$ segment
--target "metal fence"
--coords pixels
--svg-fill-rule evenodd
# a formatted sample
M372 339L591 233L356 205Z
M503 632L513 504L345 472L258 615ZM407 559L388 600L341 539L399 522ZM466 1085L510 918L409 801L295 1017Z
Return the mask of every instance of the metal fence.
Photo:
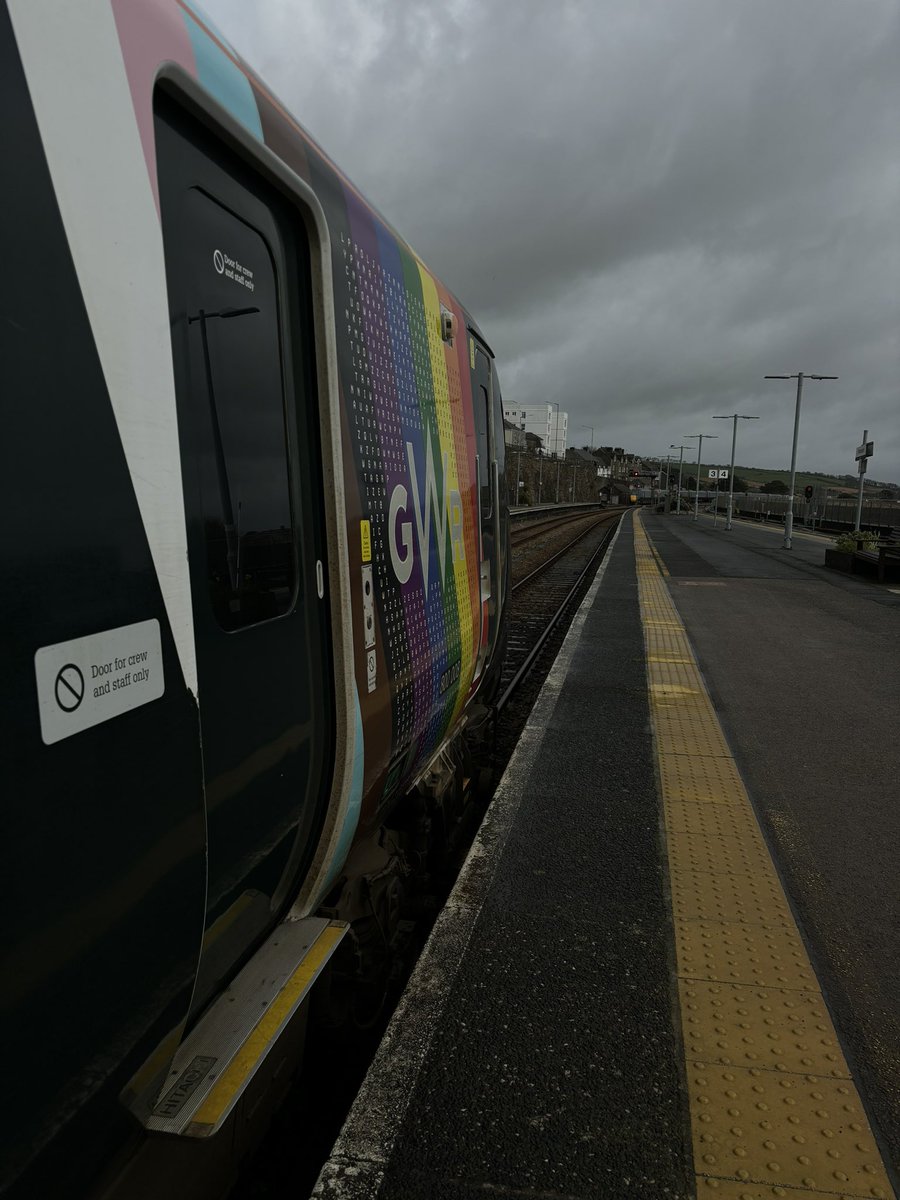
M815 496L809 501L801 496L794 498L793 511L795 522L809 526L836 530L855 529L856 499L848 497ZM736 514L753 517L760 520L784 518L787 508L787 496L756 493L734 494L734 509ZM876 498L864 499L860 527L886 531L900 526L900 503ZM719 497L720 508L727 504L727 497Z

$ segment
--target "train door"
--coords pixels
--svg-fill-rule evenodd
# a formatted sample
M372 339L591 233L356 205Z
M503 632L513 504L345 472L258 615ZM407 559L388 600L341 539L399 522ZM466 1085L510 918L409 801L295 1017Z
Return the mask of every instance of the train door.
M473 397L478 468L478 492L481 556L480 569L482 612L482 630L477 675L481 674L485 660L496 638L497 619L500 610L502 577L499 558L501 508L497 448L497 437L502 438L502 424L498 431L495 417L494 390L494 377L490 352L470 332L474 372Z
M155 111L159 189L168 286L195 631L208 845L208 887L202 955L192 1010L196 1014L235 966L270 929L289 902L309 858L330 780L333 708L327 610L322 600L324 540L322 528L308 241L300 216L279 193L162 94Z

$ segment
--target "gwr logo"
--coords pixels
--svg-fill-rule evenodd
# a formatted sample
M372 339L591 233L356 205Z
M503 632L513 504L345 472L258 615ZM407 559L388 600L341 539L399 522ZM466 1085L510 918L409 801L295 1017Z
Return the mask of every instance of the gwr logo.
M426 442L424 503L420 495L413 445L407 441L406 448L412 494L416 536L426 596L429 588L430 566L430 531L433 518L436 533L441 581L445 578L445 563L448 526L452 545L452 561L465 561L461 499L459 492L448 487L448 454L443 455L444 495L438 493L431 437ZM391 561L397 579L402 584L409 580L414 566L413 521L409 519L409 499L406 487L398 483L391 494L388 521L388 539Z

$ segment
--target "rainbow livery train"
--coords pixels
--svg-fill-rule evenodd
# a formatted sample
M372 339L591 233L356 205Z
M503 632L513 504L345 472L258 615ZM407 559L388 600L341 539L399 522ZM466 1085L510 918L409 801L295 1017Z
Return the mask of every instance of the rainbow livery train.
M226 1170L301 1046L308 1001L320 981L339 1017L364 1025L377 1009L392 951L403 939L405 897L452 838L467 803L467 738L484 719L498 686L508 585L502 406L492 352L469 314L312 140L190 0L4 0L0 15L0 72L6 169L3 204L4 584L2 588L4 817L3 1000L7 1046L2 1186L14 1197L194 1195L197 1178Z

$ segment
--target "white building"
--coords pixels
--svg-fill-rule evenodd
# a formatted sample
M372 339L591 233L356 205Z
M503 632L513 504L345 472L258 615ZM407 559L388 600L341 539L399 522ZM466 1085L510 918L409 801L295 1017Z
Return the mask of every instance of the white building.
M567 443L567 428L568 414L558 409L555 404L535 404L537 405L510 406L504 405L504 418L518 428L541 438L545 454L556 457L564 457Z

